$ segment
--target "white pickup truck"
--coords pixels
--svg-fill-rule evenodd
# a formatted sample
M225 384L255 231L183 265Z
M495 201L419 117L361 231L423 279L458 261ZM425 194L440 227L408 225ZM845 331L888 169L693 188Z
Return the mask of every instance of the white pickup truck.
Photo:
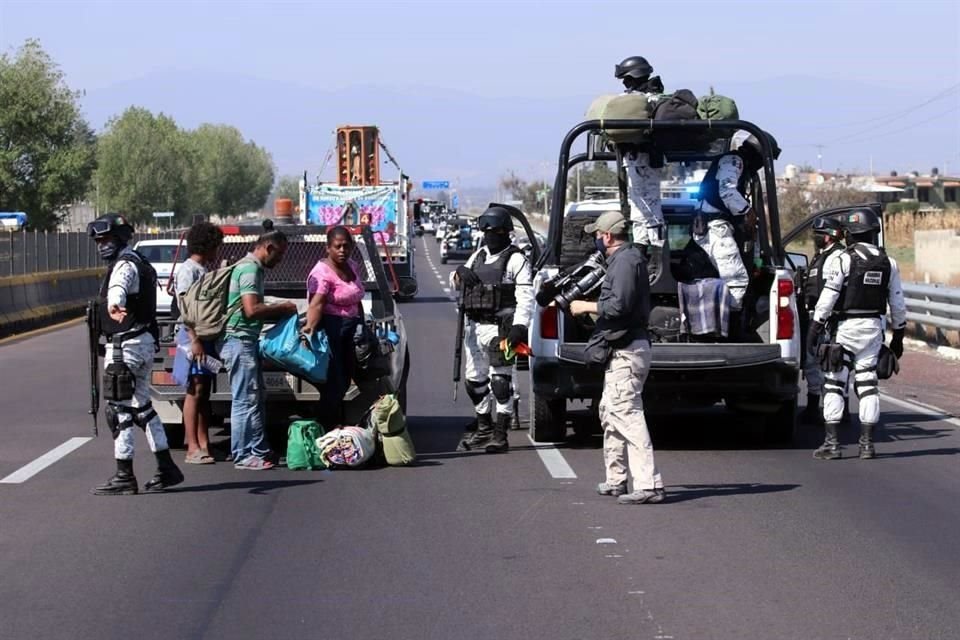
M378 379L358 381L355 397L346 404L346 417L357 419L383 392L396 392L402 406L406 407L406 389L410 363L407 336L401 312L392 295L383 264L375 247L373 235L369 227L349 227L357 242L353 260L360 265L360 276L366 292L363 303L366 320L376 328L394 332L400 338L389 358L389 374ZM287 235L289 246L281 265L266 271L265 292L268 302L283 299L295 301L303 314L306 309L306 282L309 272L326 253L326 227L292 225L276 227ZM321 394L314 386L287 373L273 369L264 363L264 378L267 389L266 408L268 427L273 427L273 437L283 437L291 415L310 416ZM182 434L182 405L184 390L172 381L173 362L176 351L173 320L161 319L161 341L154 362L151 384L151 399L166 428L176 442ZM219 257L219 265L229 265L246 255L262 228L223 226L224 242ZM218 420L229 416L231 399L229 378L224 370L215 377L211 399L214 416Z

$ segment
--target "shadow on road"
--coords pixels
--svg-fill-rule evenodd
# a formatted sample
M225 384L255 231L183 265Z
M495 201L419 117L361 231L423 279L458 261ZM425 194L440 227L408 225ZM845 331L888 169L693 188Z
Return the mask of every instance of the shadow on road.
M246 490L253 495L267 495L270 491L297 486L310 485L320 483L322 479L286 480L241 481L191 486L180 488L170 489L164 492L169 494L234 490Z
M884 453L876 453L876 459L889 458L904 458L930 456L943 456L960 454L960 448L952 447L938 449L930 449L907 451Z
M447 303L452 302L450 298L446 296L428 296L420 297L418 296L409 301L404 302L405 305L409 304L440 303Z
M667 487L667 497L665 502L673 503L712 497L720 497L732 495L763 494L789 491L802 486L797 484L770 484L748 483L735 483L733 484L719 484L715 485L705 484L681 485L671 485Z

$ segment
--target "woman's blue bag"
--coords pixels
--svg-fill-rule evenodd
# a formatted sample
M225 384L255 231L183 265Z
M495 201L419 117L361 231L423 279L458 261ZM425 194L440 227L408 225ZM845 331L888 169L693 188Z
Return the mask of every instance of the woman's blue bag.
M317 329L308 337L302 337L299 328L299 317L295 314L271 327L260 339L260 352L262 357L278 368L316 385L326 383L330 354L328 339L324 331Z

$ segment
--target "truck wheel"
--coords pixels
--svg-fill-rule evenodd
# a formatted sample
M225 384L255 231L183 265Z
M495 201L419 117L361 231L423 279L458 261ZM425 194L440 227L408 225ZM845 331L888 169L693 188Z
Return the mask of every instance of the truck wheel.
M440 258L441 264L447 264L448 260L449 259L445 256L441 256L441 260Z
M535 442L565 442L567 429L566 422L566 400L562 398L546 398L532 393L531 404L529 432L531 439Z
M781 405L777 411L765 417L764 428L764 434L766 441L772 444L789 444L792 440L798 424L798 401L796 397Z

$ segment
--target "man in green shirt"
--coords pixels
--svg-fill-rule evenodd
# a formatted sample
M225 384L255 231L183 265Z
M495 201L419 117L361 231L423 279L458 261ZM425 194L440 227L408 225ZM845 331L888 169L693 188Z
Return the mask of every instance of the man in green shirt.
M290 301L269 305L264 303L264 270L280 264L288 244L285 234L265 224L265 232L258 238L252 251L235 267L231 276L228 303L229 307L238 306L237 310L229 317L223 343L220 351L230 376L232 397L231 418L231 450L235 468L247 470L267 470L274 466L264 430L264 386L259 353L259 339L264 320L279 320L297 312L297 306Z

